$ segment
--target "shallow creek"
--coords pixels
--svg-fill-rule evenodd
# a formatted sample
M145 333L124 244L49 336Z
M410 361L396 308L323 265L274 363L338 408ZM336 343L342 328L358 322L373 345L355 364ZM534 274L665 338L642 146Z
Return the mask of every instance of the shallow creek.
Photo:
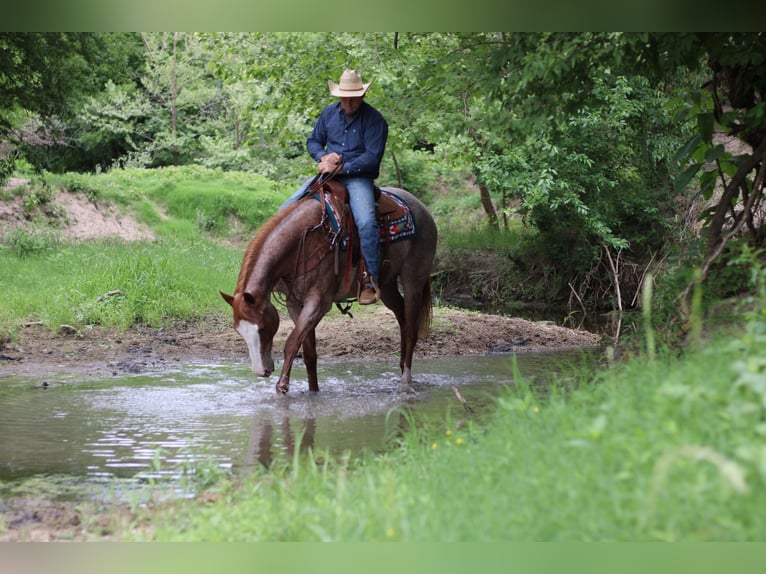
M505 355L418 359L412 368L416 394L397 393L398 364L380 361L320 363L320 393L309 393L301 365L295 366L289 395L277 396L274 390L276 375L267 380L254 377L246 364L196 364L174 371L119 376L96 380L85 373L47 376L44 380L0 377L0 498L32 495L67 500L139 501L148 496L190 496L189 476L207 472L241 473L292 455L296 446L334 455L386 448L387 440L407 418L401 413L458 420L467 417L481 418L491 412L495 398L512 380L512 357ZM593 360L587 350L518 354L517 366L526 380L543 386L565 367ZM470 414L459 400L453 386L471 407Z

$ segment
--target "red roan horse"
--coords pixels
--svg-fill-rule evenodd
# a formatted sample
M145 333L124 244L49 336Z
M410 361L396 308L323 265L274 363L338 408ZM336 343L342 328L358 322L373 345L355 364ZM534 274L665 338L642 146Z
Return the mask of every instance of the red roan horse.
M276 387L277 394L286 394L289 389L291 368L301 345L310 391L318 391L316 336L316 326L334 303L354 299L359 289L355 261L338 247L341 239L327 226L324 203L309 197L283 209L264 224L246 249L234 295L220 294L233 308L233 326L247 344L253 372L266 378L274 370L272 343L279 324L279 315L271 300L273 290L283 294L294 327L285 341L283 366ZM411 368L414 348L419 337L425 337L429 331L432 313L430 277L437 241L437 228L428 210L415 196L402 189L383 188L399 197L409 206L416 225L416 235L407 239L381 243L380 280L381 300L395 314L400 330L400 390L412 391ZM349 266L355 267L347 273Z

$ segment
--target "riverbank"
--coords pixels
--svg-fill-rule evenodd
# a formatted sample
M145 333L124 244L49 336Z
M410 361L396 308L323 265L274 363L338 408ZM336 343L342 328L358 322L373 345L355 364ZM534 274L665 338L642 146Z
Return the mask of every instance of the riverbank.
M56 329L37 323L28 324L20 330L18 339L0 343L0 376L44 377L57 372L86 372L94 376L163 370L187 363L225 361L247 361L247 351L244 342L231 327L230 319L217 316L203 321L179 322L162 329L137 326L124 330L96 326L82 329L60 326ZM565 328L546 321L536 322L518 318L484 314L443 307L435 307L431 333L417 344L415 358L571 349L599 345L599 335L585 331ZM354 318L331 312L316 329L320 361L342 360L348 358L363 358L367 360L398 360L399 332L393 313L382 305L351 311ZM284 342L292 326L290 319L283 318L275 342L274 359L279 362Z

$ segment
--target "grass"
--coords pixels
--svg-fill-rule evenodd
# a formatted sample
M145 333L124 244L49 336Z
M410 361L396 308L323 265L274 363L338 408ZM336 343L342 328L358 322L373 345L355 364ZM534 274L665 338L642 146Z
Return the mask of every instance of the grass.
M285 186L256 175L242 172L226 172L194 166L181 166L153 170L139 169L115 170L97 175L79 174L52 175L48 177L53 184L85 195L94 202L104 199L131 206L141 215L141 219L163 235L179 236L166 222L172 220L183 229L182 222L188 226L196 226L202 231L221 235L226 234L230 218L235 218L244 223L248 232L260 226L278 207L291 191ZM188 231L182 231L180 237L189 238ZM161 207L166 217L158 212Z
M81 328L96 324L126 328L134 324L161 325L167 320L197 318L221 311L219 289L232 291L242 258L242 248L223 243L219 239L233 239L235 244L248 240L265 219L274 213L289 191L263 178L243 173L228 173L191 166L158 170L117 170L97 175L75 174L48 176L46 190L62 187L86 195L91 202L111 201L136 214L137 218L151 228L157 239L151 242L100 241L71 244L64 241L55 219L47 226L42 217L35 217L32 225L9 233L0 248L0 337L12 336L26 321L41 321L54 330L62 323ZM24 192L34 198L35 184Z
M498 411L489 425L459 425L451 418L425 424L417 423L385 453L356 459L331 459L320 453L254 474L240 482L219 482L215 503L177 502L149 518L153 540L256 541L754 541L766 538L766 460L764 410L766 395L766 323L752 323L744 336L714 341L683 359L660 353L652 362L644 358L593 375L582 373L575 388L555 387L543 397L521 384L498 398Z
M54 330L63 323L79 327L95 324L126 328L134 324L161 326L165 320L175 318L199 318L221 309L218 289L230 289L236 280L241 254L231 249L202 240L188 244L166 242L136 243L127 248L119 242L102 242L60 246L58 249L21 258L1 256L0 279L4 294L0 320L8 330L24 321L41 321Z

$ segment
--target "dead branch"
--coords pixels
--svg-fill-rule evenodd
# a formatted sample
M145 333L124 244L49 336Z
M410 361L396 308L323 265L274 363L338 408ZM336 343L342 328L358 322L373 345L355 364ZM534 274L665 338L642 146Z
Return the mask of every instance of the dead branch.
M123 292L119 289L115 290L112 290L100 296L96 299L96 302L100 302L108 297L110 297L123 294Z
M459 391L456 386L451 386L453 392L457 398L463 405L467 412L471 413L474 411L473 410Z
M618 309L619 311L623 311L621 291L620 288L619 267L622 250L618 250L617 259L618 260L614 261L608 246L602 243L604 249L610 266L614 283Z

